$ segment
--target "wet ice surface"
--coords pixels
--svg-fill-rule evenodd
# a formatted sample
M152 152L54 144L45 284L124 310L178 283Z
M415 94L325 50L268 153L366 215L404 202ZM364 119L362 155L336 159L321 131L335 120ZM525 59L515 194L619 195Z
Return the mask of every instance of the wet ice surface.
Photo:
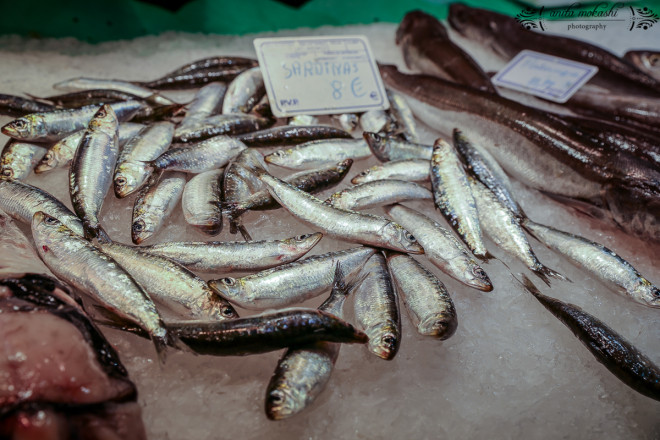
M489 243L489 248L499 259L484 265L496 289L488 294L463 286L438 271L423 258L418 258L446 284L454 300L459 318L459 328L453 337L443 342L418 336L403 311L403 338L399 354L389 363L369 354L364 346L344 345L328 388L309 411L286 421L268 422L263 411L266 386L281 352L247 357L214 358L172 352L164 368L158 367L152 343L114 330L103 330L118 350L137 386L150 439L289 438L500 438L651 439L660 437L660 404L629 389L598 363L565 327L528 294L518 289L504 263L516 274L524 270L524 266ZM219 54L253 55L252 39L170 33L161 36L92 46L70 40L26 40L10 37L0 38L0 93L45 95L59 93L49 88L52 83L78 76L145 80L154 78L191 60ZM569 277L574 283L554 281L550 290L532 275L533 282L545 293L576 304L610 325L656 362L660 364L660 329L657 310L646 308L608 290L605 286L532 240L540 261ZM595 222L574 215L565 208L515 183L515 196L532 219L603 243L618 252L653 282L660 283L657 259L658 249ZM283 210L245 214L244 221L255 239L280 238L312 231ZM323 28L314 34L367 34L379 61L400 63L401 57L392 42L395 26L382 24L365 27ZM134 196L118 201L110 192L103 210L102 223L114 239L130 244L130 218ZM183 216L179 207L159 235L144 244L168 240L206 240L206 236L191 227L184 228ZM48 190L70 206L65 169L38 176L31 175L28 182ZM316 254L354 246L325 237L310 254ZM431 203L418 202L407 205L439 219ZM377 162L372 159L357 162L348 177ZM216 240L239 240L225 229ZM609 46L619 52L626 47L619 39ZM436 135L425 127L424 139L430 143ZM179 92L166 94L183 100L192 94ZM281 34L305 35L313 33L304 29ZM317 298L305 304L316 307L324 298ZM206 278L218 278L225 274L205 274ZM324 200L334 189L319 195ZM348 179L336 189L348 186ZM379 208L367 211L383 214ZM10 118L0 117L3 124Z

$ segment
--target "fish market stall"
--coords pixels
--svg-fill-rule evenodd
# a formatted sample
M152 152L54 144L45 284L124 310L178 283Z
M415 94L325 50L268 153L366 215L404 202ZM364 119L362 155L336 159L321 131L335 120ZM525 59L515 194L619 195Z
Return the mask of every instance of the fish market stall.
M441 271L423 255L413 257L444 284L458 316L455 333L444 340L420 334L400 300L401 327L400 346L394 358L386 362L369 351L369 344L342 344L327 387L307 409L287 419L272 421L266 416L267 388L284 350L244 356L211 356L167 348L167 360L161 364L152 341L105 325L99 328L116 350L136 388L148 439L273 438L509 438L652 439L660 437L659 402L632 389L607 370L519 281L524 272L543 294L576 305L607 324L656 364L660 364L660 332L657 309L632 300L528 235L532 248L541 263L567 279L548 277L548 284L486 236L485 247L492 258L477 261L494 288L472 288ZM409 72L400 46L395 45L398 22L335 27L304 28L238 36L207 35L179 32L92 44L69 38L39 40L15 36L0 36L0 93L44 97L60 93L52 85L78 77L149 82L188 63L209 57L230 56L255 59L254 37L366 35L379 65L395 65L403 72ZM580 214L570 207L527 186L514 177L511 182L513 196L529 219L603 244L630 263L653 284L660 285L658 242L628 234L611 224ZM279 240L320 231L283 208L265 211L248 211L241 216L241 225L253 240ZM182 203L176 203L159 231L139 241L141 246L178 241L244 241L241 232L232 234L227 220L217 236L188 224ZM97 220L112 241L127 245L136 244L133 210L139 191L118 199L110 189ZM564 36L590 41L620 55L631 49L660 48L660 23L645 31L621 33L565 31ZM460 126L447 127L427 113L416 115L420 144L432 146L439 136L451 143L453 128L457 128L467 137L481 140L485 122L465 118ZM72 210L68 166L30 174L23 181L49 192ZM452 41L472 55L485 72L499 71L506 63L447 25ZM435 188L429 180L421 179L417 199L402 203L450 229L429 195ZM315 194L321 201L351 186L351 179L382 161L373 155L355 159L337 186ZM302 258L353 248L360 245L326 234ZM253 272L245 270L199 270L192 270L206 281L238 278ZM189 103L196 89L158 91L164 105ZM561 107L523 94L498 88L502 96L547 110ZM357 288L345 298L344 319L356 326L354 303ZM194 174L164 174L181 193ZM330 296L328 290L295 306L317 308ZM259 314L248 304L233 301L233 307L241 318ZM371 206L362 211L379 216L396 216L396 209ZM298 171L269 164L267 171L283 179ZM169 119L181 123L181 106L174 105ZM319 123L339 127L337 119L321 114ZM14 257L1 246L0 268ZM275 153L280 147L248 148L261 154ZM28 224L16 223L29 240L33 236ZM0 115L0 127L16 118ZM354 139L362 139L361 128L351 134ZM500 144L511 140L506 136L492 140ZM280 305L268 303L263 309L280 309ZM8 137L2 134L0 144L7 143Z

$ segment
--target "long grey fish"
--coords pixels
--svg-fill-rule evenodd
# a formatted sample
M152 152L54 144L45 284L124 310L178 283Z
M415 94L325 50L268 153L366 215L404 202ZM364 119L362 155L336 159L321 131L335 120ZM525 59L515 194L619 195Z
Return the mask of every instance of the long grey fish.
M73 207L76 214L82 219L86 237L96 237L100 234L105 235L100 225L98 217L106 195L112 183L112 175L118 156L118 121L114 112L109 105L103 105L90 121L73 158L69 172L69 190Z
M13 138L26 141L37 141L41 142L56 141L78 131L86 129L90 121L99 109L99 105L91 105L76 109L56 110L44 113L33 113L14 120L2 127L2 133ZM113 110L118 120L123 121L128 120L147 104L136 101L126 101L108 104Z
M388 88L386 91L390 105L390 112L394 120L396 127L396 131L406 140L410 142L417 143L419 142L419 136L414 116L404 96L396 91Z
M141 248L129 246L118 243L99 243L98 247L126 270L150 296L156 302L163 302L169 305L174 304L182 308L187 318L211 318L216 320L233 319L239 317L233 307L224 299L215 294L208 286L206 282L185 268L167 258L147 253Z
M270 127L275 123L274 119L252 114L220 114L208 117L193 124L182 126L178 126L174 135L174 141L184 143L198 141L220 135L233 135L252 132Z
M324 125L312 125L296 126L285 125L270 128L254 132L235 135L234 137L251 147L267 147L279 145L292 145L320 139L347 138L352 138L349 132L333 127Z
M167 121L161 121L145 127L125 144L118 157L114 172L114 191L117 198L122 198L140 189L146 182L153 169L145 163L157 158L168 149L171 143L175 125Z
M380 206L404 201L419 200L429 200L433 199L433 194L427 189L422 186L412 182L397 180L379 180L368 182L344 189L331 195L325 202L335 207L350 210L357 210L375 206Z
M130 82L119 80L111 80L83 77L79 77L59 82L53 85L53 88L60 90L77 90L100 89L115 90L121 92L129 93L142 98L150 98L155 104L162 105L168 105L177 104L173 101L148 88L140 86Z
M479 214L479 219L486 234L494 241L496 245L517 258L547 284L549 285L548 276L566 280L564 276L543 265L537 258L530 245L521 226L513 214L493 193L477 180L470 178L470 183Z
M412 235L398 224L379 216L352 211L334 207L299 189L267 173L262 169L255 169L275 199L294 216L327 234L335 236L346 241L411 253L423 253L423 249Z
M247 147L241 142L228 136L221 135L213 137L198 143L187 145L183 147L170 149L148 164L156 168L163 170L180 171L190 173L199 173L219 168L224 166L234 157Z
M159 181L155 178L150 179L150 181L140 192L134 203L132 217L131 234L133 243L138 244L149 238L158 232L162 227L174 209L180 199L183 192L186 181L185 175L180 173L176 173L163 177Z
M45 112L55 110L55 108L52 104L32 99L28 99L23 97L5 94L0 94L0 115L4 115L14 117L20 117L30 113Z
M462 243L454 237L452 233L430 218L414 210L402 205L394 205L385 208L385 212L414 235L422 246L426 257L436 266L448 275L464 284L482 291L488 292L493 290L492 284L486 273L477 263Z
M268 163L291 169L298 169L322 166L341 161L348 158L355 160L365 159L372 155L365 141L361 139L331 139L329 140L320 140L307 142L288 149L281 149L265 156L265 161Z
M164 361L166 345L172 340L153 302L136 281L118 264L110 257L99 250L91 243L73 232L57 219L39 211L34 216L32 223L32 232L39 256L53 273L62 280L91 296L95 300L100 302L112 312L136 324L149 333L158 353L160 360Z
M288 349L279 361L276 369L267 387L265 407L267 417L272 420L280 420L293 416L311 405L321 393L329 381L335 363L339 352L340 344L321 341ZM353 284L347 284L338 264L330 297L319 307L320 311L327 312L343 319L343 305L347 296L353 288Z
M85 130L80 130L63 138L51 146L38 165L34 169L35 173L39 174L57 168L64 167L68 167L73 159L77 148L84 134ZM125 122L119 124L118 135L118 143L120 147L144 128L143 124Z
M455 307L445 287L441 281L409 255L387 252L387 262L390 272L398 287L398 292L403 300L411 320L420 334L435 337L441 340L446 340L455 333L458 323Z
M538 290L525 275L522 275L524 286L543 306L571 330L580 341L591 353L601 363L615 376L629 387L638 392L657 401L660 401L660 368L624 338L597 318L585 312L579 307L542 294Z
M47 151L42 145L37 145L30 143L22 142L10 139L5 146L0 157L0 174L4 177L17 180L23 180L28 176L34 167L43 157Z
M246 70L234 78L228 86L222 105L222 114L247 113L255 106L266 92L263 78L260 67L257 66Z
M359 184L377 180L382 180L391 179L409 181L422 182L430 180L430 160L420 159L403 159L401 160L389 161L382 164L371 167L364 170L351 179L351 183L355 184Z
M356 323L369 337L368 347L371 352L382 359L389 360L393 359L397 353L401 342L401 324L397 294L387 266L386 260L381 253L375 253L367 262L362 269L361 273L366 275L364 280L356 290L354 297L354 307Z
M295 261L311 250L322 238L322 233L312 233L279 240L268 240L244 242L166 242L140 248L146 252L165 257L176 262L193 271L210 272L255 271L263 270Z
M525 215L513 196L510 181L506 174L489 152L485 149L471 142L466 135L462 133L459 129L454 129L453 134L453 143L456 150L465 164L469 172L495 194L499 200L513 212L517 218L522 219Z
M328 253L310 257L239 278L226 277L221 279L209 281L209 286L229 301L243 308L257 310L283 307L302 302L319 295L331 287L336 266L338 262L345 272L347 277L368 258L375 253L375 249L364 247L359 247L341 251Z
M484 259L489 257L484 243L476 204L467 177L454 148L442 139L437 139L433 148L433 155L431 161L431 180L435 204L449 224L470 249L475 256Z
M214 82L206 85L198 90L192 100L187 106L186 113L179 126L182 127L194 125L215 114L221 111L222 104L227 88L226 84L218 82Z
M220 204L221 201L223 169L207 171L196 175L185 184L182 197L182 205L185 222L189 224L208 235L213 236L221 233L223 219Z
M639 303L652 307L660 307L660 289L645 278L627 261L603 245L579 236L565 232L525 219L522 226L536 238L548 247L567 257L574 264L590 272L614 290L627 296Z
M408 159L421 159L430 160L433 152L433 147L429 145L421 144L399 139L393 136L384 136L378 133L364 132L363 136L367 143L370 150L379 160L383 162Z
M0 209L14 219L25 224L30 224L36 212L42 211L49 215L58 219L65 225L75 233L82 236L84 232L81 220L60 201L49 193L39 188L14 180L4 178L0 178Z

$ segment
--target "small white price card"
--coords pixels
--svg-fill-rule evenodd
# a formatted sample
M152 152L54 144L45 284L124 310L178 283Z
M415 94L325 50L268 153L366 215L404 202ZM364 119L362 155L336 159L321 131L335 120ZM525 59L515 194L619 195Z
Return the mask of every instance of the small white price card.
M390 108L378 68L371 51L367 38L363 36L323 36L319 37L255 38L254 44L272 111L278 118L302 114L330 114L362 112L370 110Z
M524 49L491 79L494 85L529 93L559 103L564 103L585 83L598 71L597 67L566 59Z

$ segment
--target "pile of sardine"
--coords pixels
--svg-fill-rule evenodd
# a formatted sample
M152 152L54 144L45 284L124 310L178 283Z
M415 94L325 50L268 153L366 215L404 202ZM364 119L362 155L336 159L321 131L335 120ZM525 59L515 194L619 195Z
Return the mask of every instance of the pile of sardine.
M423 257L449 277L484 293L495 289L481 263L493 258L483 237L518 259L549 287L551 278L570 281L538 260L529 241L528 234L632 300L650 307L660 307L660 290L614 252L600 244L532 221L515 201L509 176L553 196L591 207L597 195L624 229L658 238L658 217L649 222L643 207L631 213L619 211L634 193L658 203L658 142L650 149L651 133L642 142L619 133L617 144L595 120L548 114L501 97L476 63L450 41L442 24L422 12L408 13L396 34L408 65L430 75L405 75L392 66L380 66L389 90L390 109L326 117L328 125L309 115L280 121L271 114L260 69L254 60L237 57L213 57L188 64L156 80L143 82L78 78L54 85L74 92L46 97L0 96L0 113L19 117L1 128L10 139L1 154L0 209L16 220L30 226L35 249L52 274L83 296L98 321L151 339L162 361L170 347L207 355L245 355L287 348L266 391L266 413L270 419L285 419L309 406L328 382L341 343L365 343L372 354L389 361L397 354L401 338L400 297L418 333L443 340L453 336L458 324L456 311L445 285L418 260ZM660 369L609 327L577 307L543 295L524 274L520 284L569 327L609 370L638 392L660 401ZM248 211L282 208L318 232L277 240L253 241L241 216ZM186 223L211 237L220 234L226 217L231 234L240 233L246 241L166 242L141 245L154 239L180 201ZM136 193L131 230L133 246L115 242L98 217L111 186L117 199ZM38 174L60 167L69 168L69 193L73 212L45 189L21 182L33 171ZM342 183L354 163L374 156L383 163L354 174L351 186L322 200L313 195ZM357 245L351 249L304 257L324 236ZM413 113L447 136L429 145L420 142ZM184 105L162 95L161 89L198 89L192 101ZM436 205L438 215L430 217L402 204L410 200ZM292 307L329 291L329 298L317 309ZM344 302L351 295L356 326L343 320ZM240 318L233 307L273 311ZM481 132L462 130L473 119L486 121ZM474 11L457 5L451 11L459 18ZM195 272L224 274L206 282ZM252 272L238 279L224 275L233 271ZM364 209L383 207L383 215L364 213ZM456 72L454 63L442 63L448 58L464 62ZM460 85L446 80L471 82Z

